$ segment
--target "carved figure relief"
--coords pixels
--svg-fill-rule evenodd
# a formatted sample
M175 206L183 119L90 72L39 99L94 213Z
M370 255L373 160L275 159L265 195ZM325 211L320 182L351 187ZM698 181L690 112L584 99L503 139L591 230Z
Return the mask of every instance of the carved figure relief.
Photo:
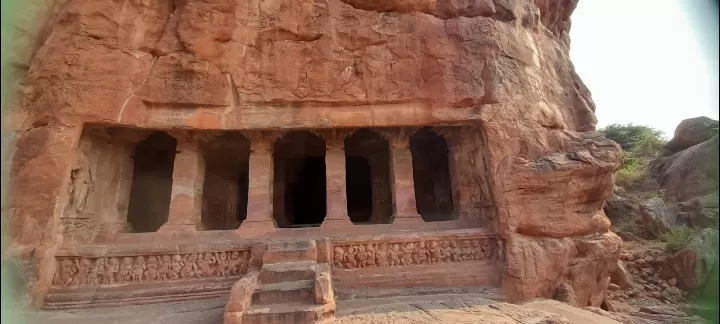
M240 276L247 273L250 255L248 251L223 251L217 252L163 255L87 258L83 257L59 258L53 284L60 286L107 285L115 284L147 282L159 282L172 280L214 277Z
M84 152L80 149L76 162L71 171L71 186L72 184L70 199L70 206L78 215L81 214L86 204L89 193L92 189L93 183L93 178L90 165L89 160Z
M499 240L492 238L476 239L444 240L419 241L415 242L381 243L368 243L341 245L334 245L333 250L333 267L347 269L381 267L390 267L442 263L478 261L492 259L499 255L496 250L503 245Z

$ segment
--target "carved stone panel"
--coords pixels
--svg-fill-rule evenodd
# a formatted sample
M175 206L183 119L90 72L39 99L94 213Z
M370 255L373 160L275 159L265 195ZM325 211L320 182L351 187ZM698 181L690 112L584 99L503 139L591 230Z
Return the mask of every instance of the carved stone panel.
M333 268L349 269L404 266L428 264L494 260L500 259L498 240L494 238L478 238L474 239L442 239L389 242L382 241L347 244L333 244Z
M53 284L59 286L107 285L145 282L159 282L205 278L210 277L221 277L242 276L247 272L250 255L249 250L238 250L234 251L207 252L183 254L168 254L90 258L82 257L57 257L57 267Z

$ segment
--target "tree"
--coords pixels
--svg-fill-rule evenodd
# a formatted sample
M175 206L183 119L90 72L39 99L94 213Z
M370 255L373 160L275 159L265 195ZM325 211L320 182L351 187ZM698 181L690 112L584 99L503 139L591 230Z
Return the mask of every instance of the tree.
M629 185L642 179L648 165L660 152L666 143L663 132L647 126L631 124L612 124L598 130L608 138L618 143L624 151L624 156L622 165L620 169L617 173L617 180L620 185Z
M631 124L612 124L598 130L608 138L618 143L626 154L631 153L637 157L642 157L653 158L658 153L665 144L664 133L648 126Z

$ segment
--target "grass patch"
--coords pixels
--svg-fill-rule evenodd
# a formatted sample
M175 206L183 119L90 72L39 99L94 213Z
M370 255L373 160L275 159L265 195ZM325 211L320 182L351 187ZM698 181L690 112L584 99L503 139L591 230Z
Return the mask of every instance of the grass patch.
M699 230L680 225L682 226L675 226L669 229L669 231L662 235L661 239L665 244L665 248L667 252L671 253L675 253L686 248L695 236L699 235Z

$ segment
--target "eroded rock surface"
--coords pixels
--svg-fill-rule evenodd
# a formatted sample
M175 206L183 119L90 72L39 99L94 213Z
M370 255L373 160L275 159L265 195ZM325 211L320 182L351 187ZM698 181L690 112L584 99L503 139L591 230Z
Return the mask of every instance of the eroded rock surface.
M68 187L82 125L90 123L156 129L208 129L223 130L419 126L461 123L483 128L483 148L470 151L485 174L457 192L474 198L479 208L496 210L497 232L506 240L504 282L509 299L516 301L537 297L551 297L559 286L568 282L581 305L599 305L617 260L620 239L608 231L610 224L601 207L611 192L621 157L620 147L595 132L594 102L570 62L568 32L576 0L476 0L472 1L406 0L381 1L363 0L257 0L249 1L213 0L153 1L61 0L47 3L47 28L36 36L38 46L31 51L13 122L5 126L20 133L13 169L10 229L17 257L32 261L32 296L40 302L52 276L54 249L59 245L59 215L69 198Z

